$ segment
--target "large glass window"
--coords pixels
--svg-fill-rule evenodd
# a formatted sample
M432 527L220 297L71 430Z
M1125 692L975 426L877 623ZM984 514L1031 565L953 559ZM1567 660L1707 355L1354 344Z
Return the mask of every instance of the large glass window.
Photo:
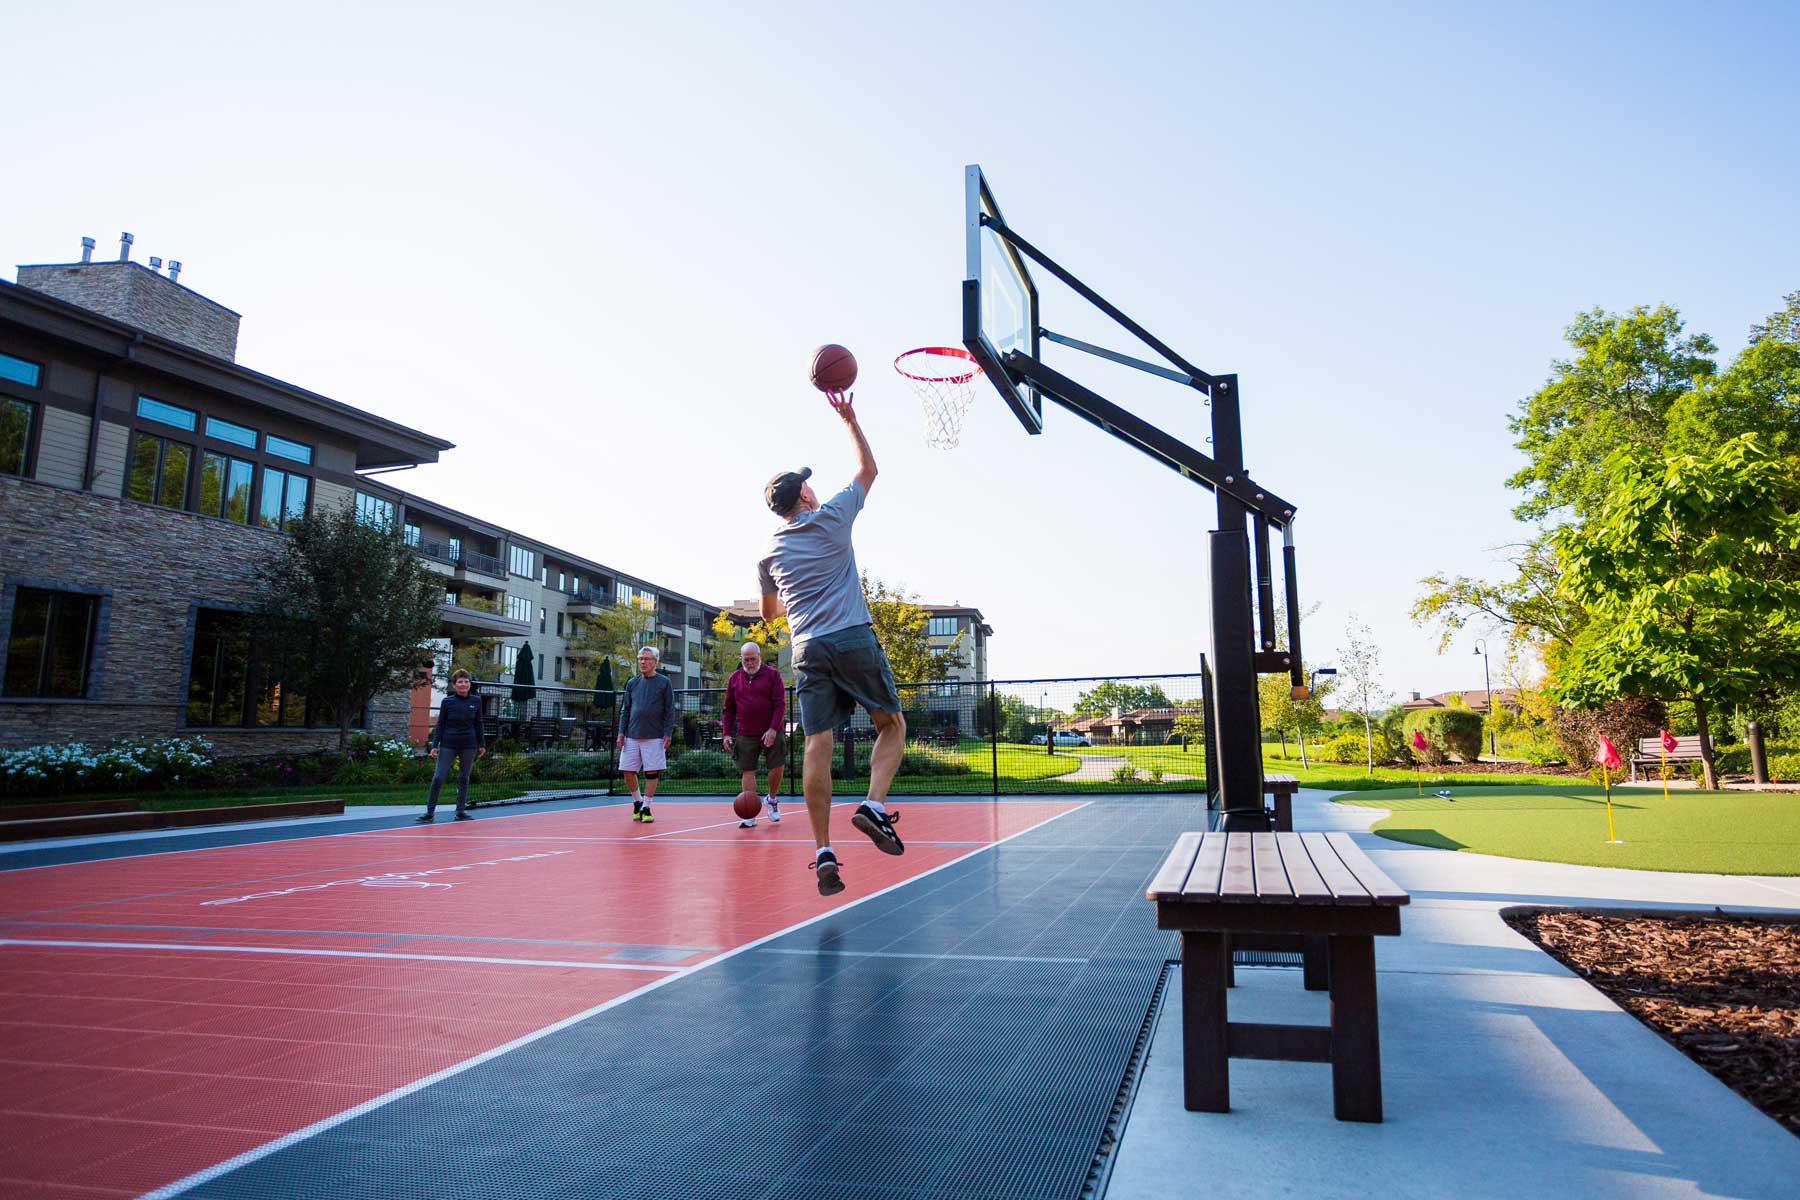
M293 522L306 515L310 480L305 476L265 467L262 472L261 494L258 521L264 528L284 530Z
M264 442L265 451L269 454L278 456L295 462L311 465L313 452L310 446L272 435L266 435Z
M329 727L337 724L333 706L319 697L309 697L300 682L298 667L309 647L293 644L294 639L272 635L247 614L201 608L196 616L187 705L188 726ZM361 713L352 718L351 727L362 726Z
M210 451L202 454L199 491L198 510L206 515L223 517L232 521L246 522L250 520L254 464Z
M196 431L197 423L197 415L194 411L166 403L147 396L140 396L137 401L137 415L142 418L154 421L190 432Z
M178 509L187 507L189 477L193 456L193 447L138 430L134 435L128 466L129 472L125 495L130 499Z
M534 552L517 546L510 546L509 551L509 568L512 574L530 577L535 574Z
M36 405L27 402L6 398L0 400L0 474L24 475Z
M937 637L945 637L954 636L958 631L958 619L953 617L933 617L928 619L928 636Z
M41 377L41 368L37 363L5 354L0 354L0 378L19 383L29 387L38 387Z
M86 695L99 607L99 596L20 587L16 592L8 640L4 676L4 694L14 696L81 698Z
M410 547L418 548L422 540L422 531L420 526L412 523L404 524L403 536L404 544Z
M533 606L529 598L520 596L508 596L506 601L505 610L507 616L512 619L525 622L532 620Z
M499 648L498 662L503 674L511 674L515 669L520 651L520 647L510 646L503 646Z
M206 433L208 437L228 442L251 449L256 449L258 436L255 430L229 422L209 417L206 422Z
M356 495L356 513L359 521L384 530L391 530L394 526L396 511L394 504L386 499L358 491Z

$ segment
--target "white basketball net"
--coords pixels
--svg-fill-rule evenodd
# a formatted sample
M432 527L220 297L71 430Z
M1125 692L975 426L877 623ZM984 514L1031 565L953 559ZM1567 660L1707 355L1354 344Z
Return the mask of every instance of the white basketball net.
M951 449L957 445L963 421L975 391L974 383L982 369L965 348L957 347L927 347L908 351L895 359L895 368L909 383L921 402L924 418L926 445L939 449Z

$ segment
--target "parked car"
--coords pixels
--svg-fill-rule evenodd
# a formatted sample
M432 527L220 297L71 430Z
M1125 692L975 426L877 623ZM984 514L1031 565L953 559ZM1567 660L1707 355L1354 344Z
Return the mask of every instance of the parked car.
M1092 742L1087 736L1073 731L1059 730L1053 733L1055 746L1071 746L1092 747ZM1032 745L1044 745L1046 740L1045 735L1033 735Z

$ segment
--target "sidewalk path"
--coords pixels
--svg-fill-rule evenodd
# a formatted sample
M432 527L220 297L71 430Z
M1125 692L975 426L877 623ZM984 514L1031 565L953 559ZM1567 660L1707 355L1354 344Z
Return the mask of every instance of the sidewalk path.
M1501 921L1501 908L1530 903L1635 907L1721 906L1732 912L1800 911L1800 879L1658 873L1533 862L1403 845L1365 832L1384 812L1331 804L1325 792L1304 790L1295 797L1296 828L1346 830L1413 897L1398 938L1377 938L1385 1123L1365 1126L1333 1120L1328 1065L1232 1060L1229 1114L1188 1113L1182 1108L1179 986L1173 978L1105 1200L1145 1200L1178 1196L1399 1198L1559 1196L1601 1197L1800 1196L1800 1141ZM1302 990L1297 970L1240 968L1229 1001L1231 1020L1328 1023L1328 999Z

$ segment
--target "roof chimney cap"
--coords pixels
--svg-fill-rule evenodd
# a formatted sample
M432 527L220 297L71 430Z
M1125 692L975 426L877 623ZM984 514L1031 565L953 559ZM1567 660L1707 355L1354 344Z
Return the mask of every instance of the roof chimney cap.
M92 237L85 236L81 238L82 252L81 262L85 264L92 262L92 254L96 246L96 240Z
M182 267L182 263L178 260L170 260L168 264L168 270L167 277L172 282L176 281L179 273Z
M133 235L129 232L123 232L121 235L121 245L119 261L130 261L131 247L135 239Z
M158 256L151 256L148 260L149 267L154 271L160 272L163 264L162 259Z

